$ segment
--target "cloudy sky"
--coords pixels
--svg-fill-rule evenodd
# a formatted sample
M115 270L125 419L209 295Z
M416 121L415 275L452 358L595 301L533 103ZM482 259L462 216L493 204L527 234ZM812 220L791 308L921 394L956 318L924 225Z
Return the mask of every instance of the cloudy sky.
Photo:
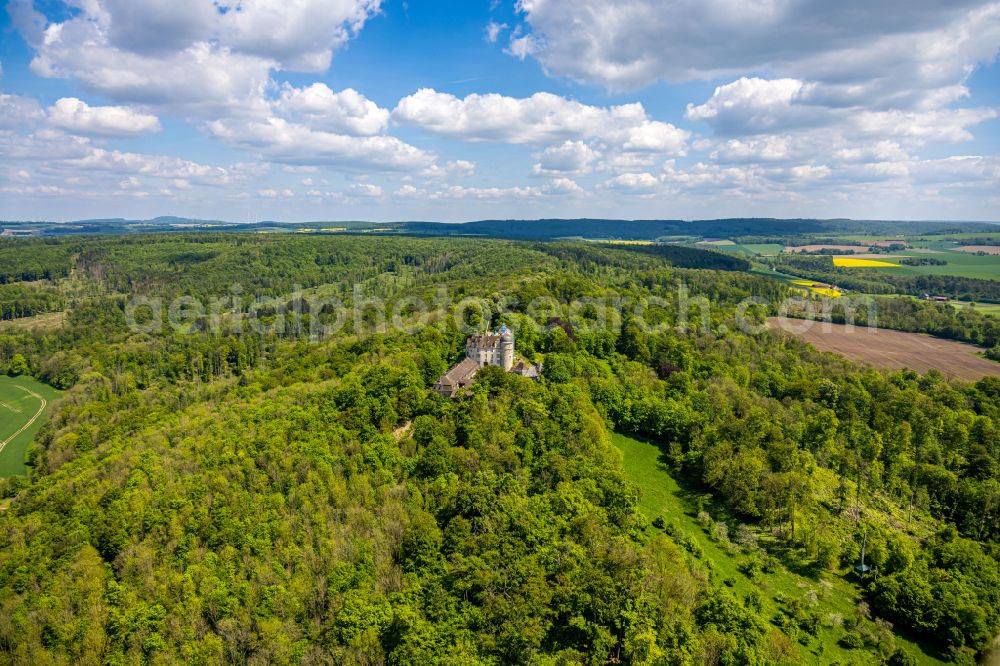
M770 216L1000 220L1000 1L964 0L486 0L0 0L8 3L0 21L0 219L66 219L93 217L148 217L167 214L237 220L431 219L452 221L496 217L675 217Z

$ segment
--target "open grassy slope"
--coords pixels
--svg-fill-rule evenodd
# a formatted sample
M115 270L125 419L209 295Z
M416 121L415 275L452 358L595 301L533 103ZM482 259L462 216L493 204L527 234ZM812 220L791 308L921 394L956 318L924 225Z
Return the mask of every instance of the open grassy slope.
M662 516L668 529L687 535L701 552L700 560L717 581L728 581L735 593L742 598L757 590L762 596L762 616L773 622L783 605L782 600L803 600L815 593L815 610L821 618L833 620L822 624L815 638L802 631L797 647L805 664L871 664L873 655L867 651L845 649L839 642L847 631L837 625L835 617L845 618L854 612L857 604L861 599L861 590L847 578L846 571L814 575L797 573L783 566L772 573L762 573L755 582L738 568L746 556L738 553L733 554L712 538L697 517L700 496L684 489L670 473L660 459L661 453L657 445L615 433L613 442L623 455L623 466L627 476L640 489L640 509L650 521ZM940 664L944 662L924 652L920 647L897 634L896 644L916 659L918 664ZM703 505L716 521L724 519L718 509L707 503ZM761 535L761 543L767 542L767 535ZM730 534L735 534L734 523L730 528Z
M25 455L28 446L51 411L54 402L62 393L29 377L10 377L0 374L0 457L0 477L26 474Z

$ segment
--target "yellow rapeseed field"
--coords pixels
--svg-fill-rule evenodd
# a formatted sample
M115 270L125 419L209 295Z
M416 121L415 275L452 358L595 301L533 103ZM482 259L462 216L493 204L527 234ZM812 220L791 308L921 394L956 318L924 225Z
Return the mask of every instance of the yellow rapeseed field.
M811 292L817 294L833 298L837 298L843 295L839 290L823 287L817 287L816 284L822 284L812 280L796 279L788 281L795 285L810 288L808 289L797 290L807 294Z
M850 258L848 257L835 257L833 260L834 265L840 267L899 267L899 264L875 260Z

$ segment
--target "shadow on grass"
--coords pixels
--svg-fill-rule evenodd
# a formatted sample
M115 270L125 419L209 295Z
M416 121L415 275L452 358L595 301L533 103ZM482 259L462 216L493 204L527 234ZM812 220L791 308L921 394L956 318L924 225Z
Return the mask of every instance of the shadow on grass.
M656 447L659 452L657 460L659 470L671 476L678 485L681 491L679 495L685 507L685 514L696 519L701 508L709 513L716 522L724 522L732 529L745 521L740 521L739 516L714 497L710 488L688 470L678 470L668 453L664 451L658 441L633 433L621 433L630 438Z

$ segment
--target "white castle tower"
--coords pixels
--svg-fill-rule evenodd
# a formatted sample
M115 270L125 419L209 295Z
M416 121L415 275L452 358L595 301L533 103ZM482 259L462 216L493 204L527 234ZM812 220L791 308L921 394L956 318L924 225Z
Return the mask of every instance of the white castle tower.
M433 389L444 397L453 398L469 394L466 390L472 385L475 375L480 368L488 366L502 367L504 371L537 380L540 376L540 366L536 367L522 359L515 364L515 342L513 332L504 325L498 330L470 336L466 343L466 357L438 379Z
M509 372L513 368L514 360L514 337L512 332L503 324L499 330L500 336L500 341L501 363L504 370Z

